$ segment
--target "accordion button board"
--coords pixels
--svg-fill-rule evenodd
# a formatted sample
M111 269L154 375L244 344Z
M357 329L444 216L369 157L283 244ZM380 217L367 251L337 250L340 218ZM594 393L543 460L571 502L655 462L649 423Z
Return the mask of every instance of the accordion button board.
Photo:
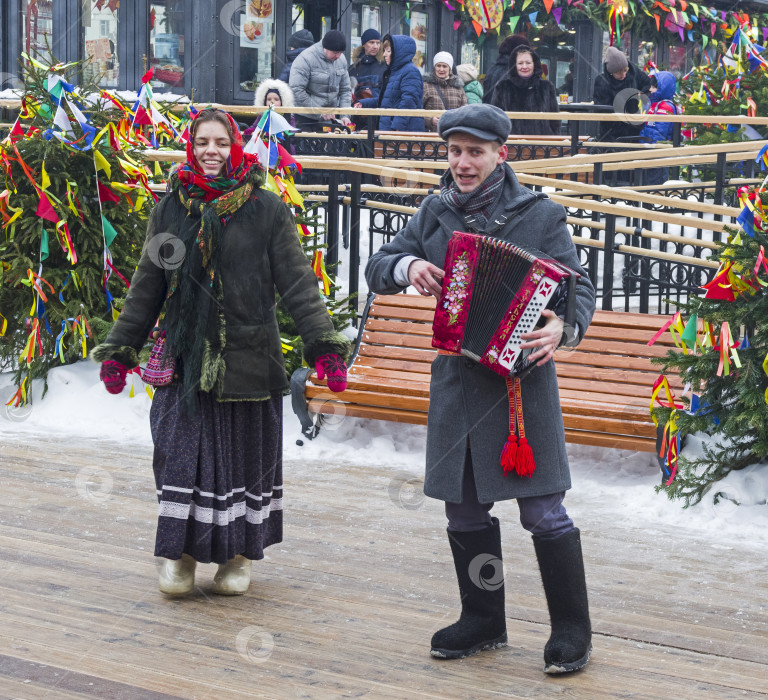
M535 329L545 308L553 308L560 314L565 311L566 322L573 317L573 290L579 275L540 251L515 245L507 241L465 232L454 232L447 249L442 292L437 304L433 326L433 346L444 351L467 356L503 376L523 376L529 368L528 357L534 350L520 348L522 335Z

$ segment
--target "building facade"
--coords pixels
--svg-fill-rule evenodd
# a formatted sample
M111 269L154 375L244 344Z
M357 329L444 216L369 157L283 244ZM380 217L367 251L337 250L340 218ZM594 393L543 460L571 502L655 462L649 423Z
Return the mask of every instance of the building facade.
M328 29L340 29L348 38L347 56L360 42L361 33L372 27L384 34L409 33L417 41L417 63L423 71L431 69L431 59L437 51L450 51L460 63L475 63L481 75L496 59L499 33L478 34L460 10L452 11L443 0L427 0L421 3L398 0L117 0L4 0L0 5L0 90L15 84L21 53L47 55L48 46L57 59L64 62L91 58L82 79L92 79L104 88L135 91L147 69L154 68L153 86L157 90L193 95L195 100L231 104L250 104L255 86L265 78L280 75L292 33L307 28L318 41ZM602 69L602 54L611 41L607 29L581 18L571 23L555 21L554 16L539 12L539 20L521 15L514 31L525 34L536 49L556 90L576 102L591 100L593 80ZM682 75L708 51L714 57L717 46L675 42L675 35L662 31L645 36L622 33L619 44L632 60L642 66L649 60ZM500 29L504 35L511 30L505 21Z

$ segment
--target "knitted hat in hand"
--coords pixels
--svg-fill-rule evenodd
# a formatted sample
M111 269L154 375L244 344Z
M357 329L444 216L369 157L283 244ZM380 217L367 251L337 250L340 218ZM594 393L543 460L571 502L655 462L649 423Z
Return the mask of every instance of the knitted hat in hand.
M369 41L374 40L381 40L381 35L375 28L370 28L365 30L361 37L361 44L364 45Z
M343 52L346 48L346 40L344 34L337 30L329 30L322 39L322 47L330 51L337 52Z
M311 46L315 43L314 37L309 30L302 29L292 35L288 42L288 46L295 49L302 48L307 48Z
M436 53L433 59L433 67L438 63L445 63L452 69L454 65L454 58L450 53L445 51L440 52Z
M628 60L624 53L615 47L611 46L607 48L605 56L605 63L607 71L612 74L619 72L628 68Z
M457 74L465 84L472 82L478 78L478 69L472 64L461 64L456 67Z

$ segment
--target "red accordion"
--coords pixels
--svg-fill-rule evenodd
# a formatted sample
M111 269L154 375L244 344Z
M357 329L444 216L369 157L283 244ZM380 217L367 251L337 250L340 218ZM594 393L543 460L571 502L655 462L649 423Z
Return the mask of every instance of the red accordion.
M580 275L540 251L521 247L500 239L463 232L454 232L447 249L441 295L437 304L433 325L433 347L467 356L505 377L523 377L531 364L526 358L536 349L520 349L521 335L534 330L545 308L565 309L565 324L573 327L575 287Z

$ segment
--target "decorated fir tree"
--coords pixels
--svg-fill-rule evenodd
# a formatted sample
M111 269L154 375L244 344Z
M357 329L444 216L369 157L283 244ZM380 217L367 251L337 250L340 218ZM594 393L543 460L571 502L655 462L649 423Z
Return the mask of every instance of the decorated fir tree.
M768 62L764 57L766 49L750 40L747 32L739 29L733 34L732 40L719 57L716 63L706 63L694 69L683 78L680 85L684 113L690 115L735 116L760 116L768 114ZM708 124L694 125L689 133L693 143L704 145L740 141L746 138L766 137L766 127L759 126L745 129L737 119L731 124Z
M666 325L676 339L679 350L669 352L663 360L663 373L678 373L687 386L682 396L675 396L662 373L654 391L656 406L651 411L664 433L662 452L665 458L665 474L662 487L670 497L683 499L686 506L697 503L712 486L731 472L768 459L768 262L765 251L768 246L768 193L762 188L745 188L738 191L744 208L739 220L742 230L730 230L729 239L716 256L720 263L716 276L706 287L704 296L691 298ZM704 456L691 460L679 455L682 437L698 431L708 433L712 438L704 445Z
M94 85L75 88L73 82L81 71L81 63L46 65L26 56L25 89L19 118L0 147L0 165L4 182L0 200L2 222L0 308L2 329L0 353L4 368L14 370L19 389L11 401L15 405L28 400L31 380L45 377L51 367L76 361L104 337L116 315L139 256L149 207L155 199L148 187L149 172L140 159L141 144L130 130L130 109Z
M28 63L21 114L0 147L0 163L5 186L0 195L0 219L5 236L0 245L2 280L0 287L0 355L4 368L14 370L18 390L8 403L16 405L29 401L31 380L45 378L52 367L81 359L103 339L119 311L141 251L148 213L155 200L149 182L162 183L168 170L156 163L150 169L141 156L146 149L177 149L190 114L180 118L156 103L149 84L151 71L144 76L137 103L129 107L93 84L75 88L71 80L82 71L81 63L59 64L51 59L47 65L26 56ZM300 167L281 146L278 150L278 133L267 136L266 163L271 163L267 187L280 195L296 215L297 233L315 271L337 331L349 325L351 314L332 293L336 291L322 261L322 246L316 242L321 226L314 211L306 208L293 183L292 173ZM277 309L289 373L301 364L302 344L290 317L280 305ZM275 157L270 156L270 138Z

